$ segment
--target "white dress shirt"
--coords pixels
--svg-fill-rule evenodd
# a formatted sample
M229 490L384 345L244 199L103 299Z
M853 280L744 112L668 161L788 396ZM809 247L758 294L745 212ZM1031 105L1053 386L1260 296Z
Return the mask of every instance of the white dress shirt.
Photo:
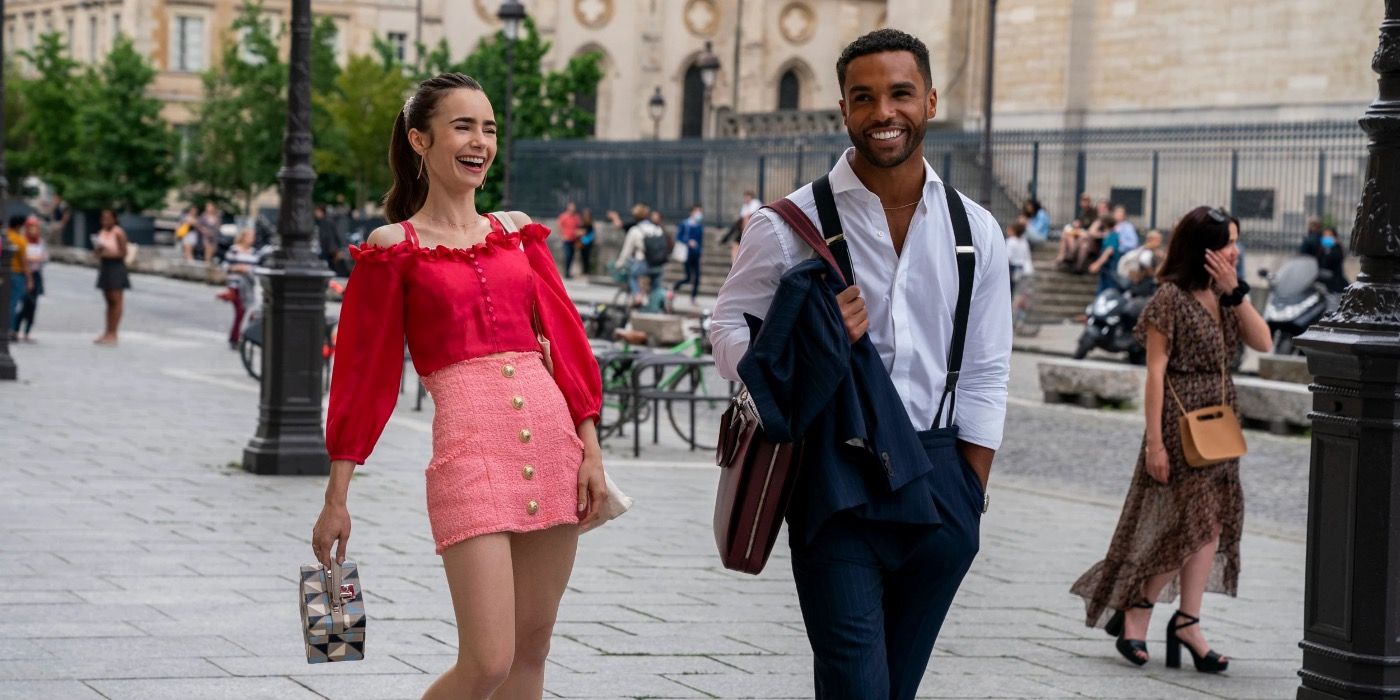
M880 199L862 185L849 164L855 149L848 149L830 172L830 180L851 257L855 280L867 305L869 333L917 430L930 429L944 388L959 284L953 232L943 184L926 160L923 198L914 213L901 255L895 252ZM976 255L975 278L954 418L960 439L995 450L1002 440L1012 339L1009 268L1003 235L992 215L964 196ZM710 333L719 374L738 381L737 367L751 340L744 315L765 316L784 272L816 254L773 212L764 208L750 219L735 263L719 294ZM817 223L818 219L810 183L787 197Z

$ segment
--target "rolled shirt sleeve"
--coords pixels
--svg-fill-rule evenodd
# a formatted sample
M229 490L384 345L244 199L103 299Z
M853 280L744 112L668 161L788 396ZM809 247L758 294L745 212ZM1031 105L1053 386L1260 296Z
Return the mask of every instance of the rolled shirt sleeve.
M976 216L971 223L976 234L974 242L978 244L979 258L970 309L963 363L956 393L955 421L959 428L959 439L994 450L998 449L1003 438L1012 344L1012 327L1009 270L1005 243L996 221L985 210L968 206L969 214Z

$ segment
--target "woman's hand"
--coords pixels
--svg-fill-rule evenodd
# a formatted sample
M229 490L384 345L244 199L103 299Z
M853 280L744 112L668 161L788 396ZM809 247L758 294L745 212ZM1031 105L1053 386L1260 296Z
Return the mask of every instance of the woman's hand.
M339 545L335 558L336 563L343 563L346 557L346 549L351 529L351 520L345 504L327 502L324 507L313 529L312 538L313 553L317 561L325 568L330 569L332 545L338 541Z
M601 453L601 449L585 449L584 458L579 468L578 485L578 509L581 527L590 525L601 516L603 506L608 498Z
M1225 295L1235 291L1239 284L1236 268L1226 260L1225 256L1217 251L1207 249L1205 253L1206 258L1205 265L1207 271L1215 282L1217 289Z
M1154 446L1149 443L1147 447L1146 468L1147 474L1160 483L1167 484L1170 476L1170 465L1165 447L1159 444Z

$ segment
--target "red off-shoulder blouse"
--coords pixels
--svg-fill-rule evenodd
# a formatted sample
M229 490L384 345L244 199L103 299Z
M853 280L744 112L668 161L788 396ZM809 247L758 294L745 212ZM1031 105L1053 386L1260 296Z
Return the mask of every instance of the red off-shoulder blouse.
M410 222L402 222L406 240L389 247L352 246L350 251L356 265L348 282L341 310L326 429L329 458L352 460L362 465L371 452L396 405L404 359L405 338L417 374L424 376L454 363L495 353L539 351L540 347L531 321L536 309L544 336L550 340L554 376L576 425L598 417L601 406L601 377L579 315L566 291L545 241L551 230L535 223L509 234L493 216L487 239L471 248L422 247Z

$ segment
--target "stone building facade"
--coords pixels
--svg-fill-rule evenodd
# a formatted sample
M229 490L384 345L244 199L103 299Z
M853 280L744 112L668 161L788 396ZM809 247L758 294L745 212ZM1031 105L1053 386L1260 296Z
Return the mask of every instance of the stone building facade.
M1383 8L1373 0L1229 0L1000 0L996 22L995 123L999 128L1057 128L1275 122L1356 117L1375 92L1368 61ZM912 32L930 46L942 121L977 129L985 74L987 0L523 0L553 50L546 60L555 67L584 50L601 53L606 74L596 97L599 139L618 139L839 130L834 63L843 45L861 34L886 24ZM217 59L241 0L9 0L5 12L6 48L28 48L47 30L66 34L77 60L99 61L118 32L129 34L160 70L153 92L167 102L166 117L176 125L189 120L189 104L201 98L199 74ZM497 27L497 0L315 0L313 11L338 23L341 55L370 52L375 34L389 39L411 61L416 38L430 45L446 36L454 55L462 55ZM721 63L708 111L696 63L708 40ZM658 86L667 106L655 124L646 102ZM288 0L264 0L271 16L286 21Z

